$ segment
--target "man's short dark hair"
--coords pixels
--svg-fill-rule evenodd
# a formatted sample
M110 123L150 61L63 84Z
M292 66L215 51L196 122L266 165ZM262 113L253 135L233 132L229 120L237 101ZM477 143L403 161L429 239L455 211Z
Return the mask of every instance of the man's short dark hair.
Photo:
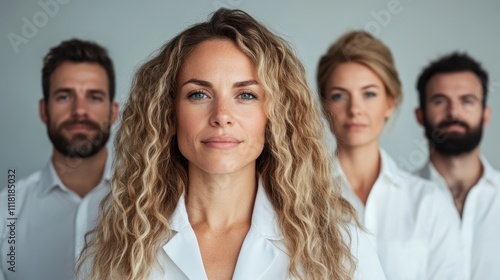
M480 63L475 60L466 53L453 52L434 61L422 71L418 79L417 86L419 97L420 108L425 112L426 91L426 87L429 81L434 75L442 73L450 73L466 71L471 71L480 79L482 87L483 95L482 103L484 108L486 104L488 88L488 74L482 67Z
M97 63L105 69L108 78L110 101L113 101L115 93L115 76L113 63L108 54L107 50L103 47L94 42L81 40L76 38L62 42L58 45L50 49L50 50L44 58L42 72L42 82L43 94L45 102L48 102L50 87L50 77L57 67L64 62L68 61L70 62L85 63Z

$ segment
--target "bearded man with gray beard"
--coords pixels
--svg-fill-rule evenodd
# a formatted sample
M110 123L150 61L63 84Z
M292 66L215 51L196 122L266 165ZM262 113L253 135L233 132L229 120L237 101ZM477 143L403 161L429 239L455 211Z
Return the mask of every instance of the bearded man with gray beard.
M0 195L0 204L9 201L9 211L0 211L2 222L10 218L13 223L12 230L3 226L0 230L0 279L30 279L55 280L75 279L75 261L84 243L84 233L92 228L98 215L99 202L109 190L110 174L110 160L106 147L110 132L110 127L116 120L118 113L118 104L114 102L115 80L113 64L104 48L93 42L71 39L53 47L45 57L42 72L43 97L39 102L39 112L41 120L46 126L48 135L53 147L51 158L43 169L16 183L5 188Z

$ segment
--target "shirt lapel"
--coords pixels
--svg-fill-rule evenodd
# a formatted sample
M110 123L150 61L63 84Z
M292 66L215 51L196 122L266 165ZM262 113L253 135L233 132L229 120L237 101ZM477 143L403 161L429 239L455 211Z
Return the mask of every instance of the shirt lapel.
M163 247L163 249L175 265L190 279L198 279L202 280L207 278L204 268L202 259L195 233L189 223L185 203L184 194L180 198L176 208L171 218L171 229L176 233Z
M268 270L272 267L280 252L272 243L272 241L265 238L255 229L251 229L247 235L240 252L235 270L233 276L233 280L248 279L261 279Z
M246 279L261 279L265 274L273 265L279 254L284 254L272 242L284 239L279 228L276 214L268 198L260 180L257 192L256 199L252 216L252 225L241 248L237 263L233 276L233 280Z

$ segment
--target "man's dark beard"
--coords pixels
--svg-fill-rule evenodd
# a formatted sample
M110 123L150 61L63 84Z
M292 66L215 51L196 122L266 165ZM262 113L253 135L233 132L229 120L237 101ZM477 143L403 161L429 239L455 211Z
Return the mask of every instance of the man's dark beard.
M481 140L483 131L483 119L481 119L480 124L476 127L472 128L466 123L456 119L447 119L438 124L437 127L430 125L427 119L424 117L425 135L431 146L435 151L443 155L452 156L456 156L468 153L478 146ZM442 129L451 125L459 125L465 128L465 134L456 132L446 132Z
M99 152L106 144L109 138L110 124L103 131L97 123L87 120L77 121L73 120L62 123L58 129L51 128L50 119L47 122L47 129L48 135L55 149L66 157L77 158L87 158L92 156ZM91 138L82 133L75 134L72 139L65 138L61 132L66 126L78 125L85 125L97 132L95 136Z

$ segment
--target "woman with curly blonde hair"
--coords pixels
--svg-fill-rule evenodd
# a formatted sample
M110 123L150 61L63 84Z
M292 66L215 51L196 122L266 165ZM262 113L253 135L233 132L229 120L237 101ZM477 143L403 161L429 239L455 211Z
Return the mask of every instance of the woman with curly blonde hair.
M273 34L247 14L237 10L220 9L206 22L194 25L172 39L155 55L138 70L122 118L122 123L116 139L116 165L111 191L102 204L99 224L89 235L79 269L82 277L88 279L291 279L384 279L378 260L367 238L357 229L354 211L333 184L321 120L306 81L304 68L286 42Z
M385 44L365 31L352 31L341 36L320 59L317 77L319 90L324 112L337 143L334 177L341 185L343 194L356 209L360 221L373 236L373 241L387 279L458 279L457 257L460 253L458 249L458 219L451 219L454 209L443 204L438 189L429 182L400 169L395 162L379 145L379 138L387 121L402 98L401 85L391 52Z

